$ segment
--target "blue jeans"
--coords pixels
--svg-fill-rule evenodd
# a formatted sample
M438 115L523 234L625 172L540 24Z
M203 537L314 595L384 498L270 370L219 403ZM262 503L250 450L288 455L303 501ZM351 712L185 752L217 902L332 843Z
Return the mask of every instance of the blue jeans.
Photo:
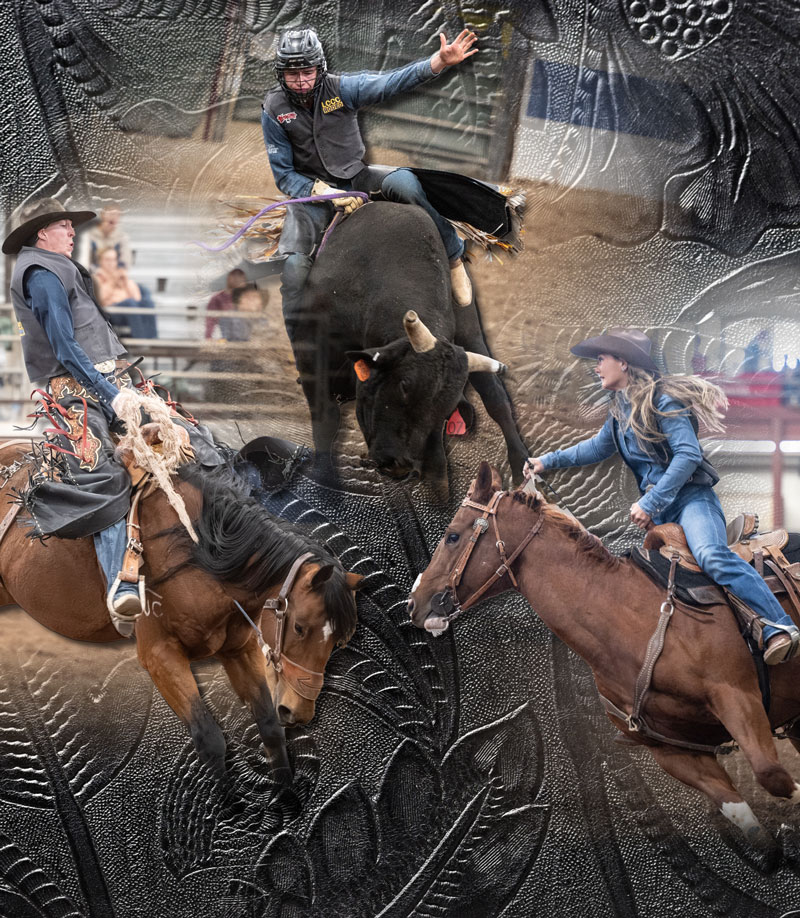
M126 521L124 518L93 536L95 548L100 565L106 579L106 590L110 588L122 568L127 540ZM138 585L122 581L119 586L116 595L126 592L138 593Z
M702 571L716 583L730 590L761 617L791 628L793 623L756 570L727 547L724 515L718 497L710 486L686 484L679 492L675 500L655 521L659 523L674 522L682 526L690 549ZM766 625L763 634L765 642L780 630Z
M447 256L451 262L464 255L465 245L450 222L440 215L431 205L416 175L408 169L401 168L390 173L382 182L381 191L386 199L392 201L400 203L415 204L423 208L431 217L436 225L444 244Z

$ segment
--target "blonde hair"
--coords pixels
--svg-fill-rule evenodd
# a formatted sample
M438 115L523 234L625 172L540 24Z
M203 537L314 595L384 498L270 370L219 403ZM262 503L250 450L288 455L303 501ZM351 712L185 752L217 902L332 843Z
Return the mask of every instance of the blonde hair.
M617 398L612 399L611 414L620 424L622 430L631 429L640 443L660 443L668 439L659 426L660 418L682 416L687 408L710 433L724 433L723 417L728 405L727 397L720 387L698 376L672 375L658 377L640 368L627 365L628 383L624 394L631 407L630 415L626 416ZM659 409L656 403L661 394L680 402L684 407L665 411Z

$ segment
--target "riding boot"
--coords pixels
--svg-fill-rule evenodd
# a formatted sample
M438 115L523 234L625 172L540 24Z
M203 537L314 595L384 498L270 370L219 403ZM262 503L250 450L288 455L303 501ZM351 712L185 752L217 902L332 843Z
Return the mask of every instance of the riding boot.
M450 264L451 285L452 295L457 305L463 307L470 305L473 297L473 291L471 281L466 270L463 258L459 258Z
M767 665L773 665L790 660L796 654L800 640L800 632L796 628L792 630L786 629L772 635L769 639L765 640L764 661Z
M94 534L94 543L99 563L105 577L108 592L107 604L114 626L124 637L132 636L136 617L142 612L140 597L136 584L118 580L119 573L122 569L127 542L127 533L126 520L122 519L98 533Z

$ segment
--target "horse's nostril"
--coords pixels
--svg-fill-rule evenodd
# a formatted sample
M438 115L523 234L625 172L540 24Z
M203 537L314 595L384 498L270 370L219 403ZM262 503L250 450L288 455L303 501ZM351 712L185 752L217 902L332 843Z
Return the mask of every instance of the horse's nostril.
M293 725L296 721L294 714L290 708L282 704L278 706L277 711L280 723L283 725Z
M413 615L415 608L415 601L413 597L410 597L407 603L407 608L409 615Z

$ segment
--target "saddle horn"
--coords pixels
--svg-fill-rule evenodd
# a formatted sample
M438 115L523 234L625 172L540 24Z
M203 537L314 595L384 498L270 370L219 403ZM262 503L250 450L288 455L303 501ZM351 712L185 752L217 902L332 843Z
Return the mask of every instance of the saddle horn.
M404 316L403 321L404 329L415 352L420 353L424 353L433 350L436 345L436 338L419 318L415 311L409 309Z

